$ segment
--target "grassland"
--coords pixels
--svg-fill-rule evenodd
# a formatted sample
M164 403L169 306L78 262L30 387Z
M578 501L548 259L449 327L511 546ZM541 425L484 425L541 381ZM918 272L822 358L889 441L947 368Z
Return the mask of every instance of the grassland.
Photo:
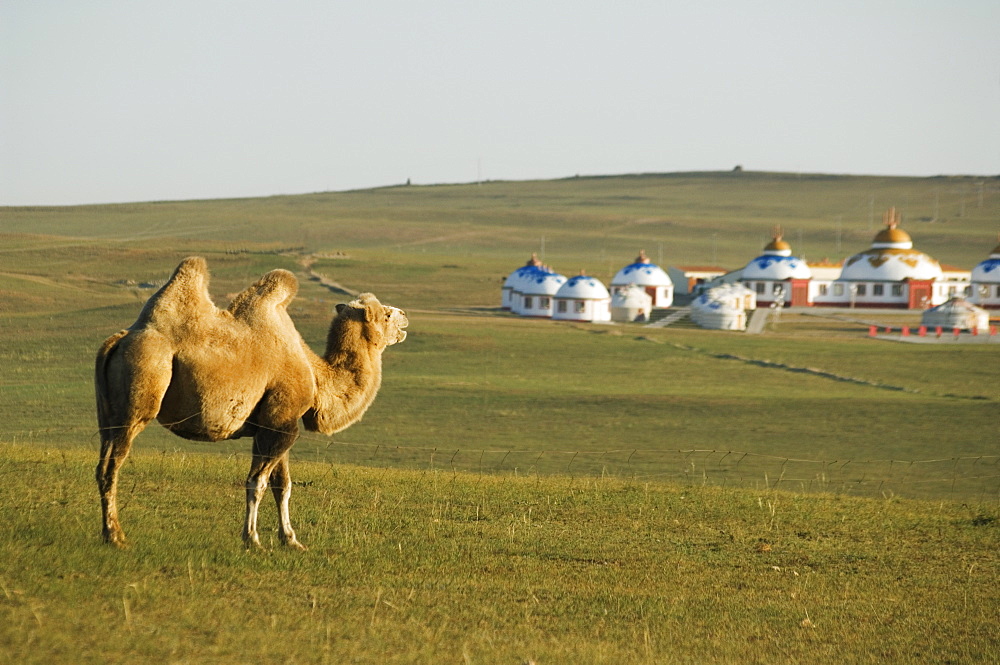
M369 290L410 313L412 335L406 344L389 350L385 388L365 421L333 440L303 438L298 455L341 462L422 468L590 473L754 486L779 480L786 485L856 493L995 500L998 481L996 347L912 347L865 340L863 324L788 313L762 337L681 328L658 331L634 326L598 327L521 320L496 312L502 278L535 250L564 273L582 267L606 280L642 247L662 264L707 263L739 266L757 253L774 224L781 224L798 254L837 257L867 248L884 206L897 205L918 246L944 262L971 267L991 251L1000 210L1000 182L973 178L870 178L721 173L570 179L559 181L384 189L249 200L173 202L68 208L8 208L0 210L5 238L0 284L0 412L6 425L0 439L95 447L89 361L102 338L131 322L150 291L186 254L206 255L213 270L212 292L220 303L265 271L280 266L302 273L305 256L314 270L352 289ZM304 278L291 312L308 342L320 347L333 303L344 298ZM151 427L139 442L161 450L221 448L185 443ZM917 323L917 314L882 314L888 323Z
M997 513L949 502L870 499L670 485L596 478L486 476L298 463L293 511L308 552L244 552L238 536L245 456L138 452L126 470L122 496L124 525L134 545L120 552L99 544L89 456L86 452L4 444L0 447L0 500L6 508L0 547L0 663L346 663L863 663L995 663L1000 656L996 617L1000 562L997 550Z
M0 660L84 662L241 662L260 659L287 662L775 662L987 662L997 660L997 639L987 620L997 613L996 509L1000 503L1000 390L997 345L914 346L870 340L864 324L789 311L761 337L681 327L599 326L518 319L497 309L502 278L535 250L564 274L584 269L606 281L642 247L660 264L746 264L780 223L798 255L838 258L867 248L885 206L897 205L917 246L945 263L971 268L993 249L1000 214L1000 181L974 178L869 178L726 173L567 179L563 181L395 188L249 200L172 202L61 208L0 208L0 494L10 528L2 531ZM411 323L408 341L387 351L384 388L364 421L335 438L304 436L296 445L294 514L300 534L313 549L302 558L280 551L247 555L237 545L247 441L205 444L182 441L153 426L141 435L123 477L124 527L136 544L128 553L107 552L98 542L91 362L100 340L133 321L143 301L185 255L208 257L218 304L266 271L281 266L301 274L301 290L290 311L308 344L320 348L334 303L346 298L305 277L304 262L328 278L406 309ZM866 313L893 325L918 322L919 313Z

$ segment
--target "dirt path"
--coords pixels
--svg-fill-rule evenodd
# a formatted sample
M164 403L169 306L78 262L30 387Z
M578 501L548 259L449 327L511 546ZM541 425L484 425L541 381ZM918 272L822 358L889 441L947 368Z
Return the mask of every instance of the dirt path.
M354 297L358 296L360 292L347 287L314 270L313 266L317 260L317 256L313 254L304 254L299 257L298 262L302 267L305 275L308 280L318 283L321 286L336 294Z

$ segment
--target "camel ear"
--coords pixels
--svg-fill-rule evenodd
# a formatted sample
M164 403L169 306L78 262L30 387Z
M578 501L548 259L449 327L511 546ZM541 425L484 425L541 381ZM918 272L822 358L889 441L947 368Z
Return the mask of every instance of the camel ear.
M338 315L342 314L345 310L353 310L359 314L351 315L353 319L356 315L361 321L367 322L369 319L369 313L368 308L362 305L358 307L359 303L355 301L356 302L348 304L344 303L340 303L335 306Z

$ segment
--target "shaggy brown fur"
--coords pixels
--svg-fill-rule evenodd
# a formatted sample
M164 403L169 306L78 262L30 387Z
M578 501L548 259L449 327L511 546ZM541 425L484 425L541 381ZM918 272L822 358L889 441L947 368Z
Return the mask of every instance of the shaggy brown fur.
M96 475L101 496L104 540L119 547L125 540L118 520L116 499L118 474L134 439L154 418L170 431L187 439L210 441L253 436L253 456L247 482L247 502L243 536L246 547L261 546L257 526L258 506L269 483L279 509L279 538L289 546L302 549L291 526L288 509L291 484L288 468L288 452L298 436L300 416L308 430L331 434L342 430L360 419L374 399L381 383L381 356L386 347L405 340L408 321L403 310L383 305L371 294L363 294L353 303L337 305L323 358L314 354L301 338L285 309L297 293L297 279L286 270L273 270L234 298L228 310L218 310L208 294L208 267L203 258L193 257L183 260L165 286L150 298L131 327L106 339L97 356L95 374L97 412L102 444Z

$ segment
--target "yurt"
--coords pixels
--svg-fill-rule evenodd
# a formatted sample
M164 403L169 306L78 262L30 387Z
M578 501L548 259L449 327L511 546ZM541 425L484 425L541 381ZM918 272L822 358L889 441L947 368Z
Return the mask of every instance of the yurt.
M629 285L615 289L611 296L611 320L618 322L648 322L652 311L653 297L643 288L636 285Z
M501 307L506 310L515 310L520 307L519 299L520 289L524 283L533 278L535 273L542 269L542 263L533 252L527 263L510 274L506 279L502 287L501 300Z
M755 293L741 284L728 284L712 288L707 290L692 301L690 318L698 325L704 328L741 331L746 329L747 319L746 310L756 308Z
M611 320L610 306L611 302L610 294L602 282L593 277L582 274L568 279L559 289L553 298L554 306L552 318L559 320L568 320L594 322L606 322Z
M642 288L652 298L652 307L659 308L669 308L673 302L673 282L664 270L652 263L643 249L634 262L620 269L611 281L611 295L632 285Z
M735 307L723 301L712 299L708 293L703 293L692 302L690 318L701 327L710 329L733 330L746 330L746 311Z
M885 228L876 235L869 250L851 256L845 262L839 278L833 282L827 294L815 297L814 304L823 305L920 309L943 302L948 298L946 291L934 286L943 280L942 268L934 258L914 249L910 235L899 228L900 216L894 207L884 214Z
M778 302L788 305L801 306L810 304L809 280L811 279L811 271L805 261L792 255L791 246L784 240L781 227L775 227L772 241L765 246L761 255L750 261L742 270L741 282L755 292L757 304L765 307Z
M756 293L740 283L727 283L707 290L704 295L706 295L712 300L722 302L736 309L749 310L755 309L760 305L756 299Z
M523 316L544 317L551 317L553 313L555 295L567 280L563 275L556 273L545 267L541 267L530 275L523 278L517 286L516 308L515 312Z
M971 272L971 297L974 303L980 307L988 309L1000 309L1000 244L998 244L987 259L976 265Z
M968 302L964 297L954 297L942 304L927 310L922 314L921 323L929 328L939 326L944 329L966 329L989 330L989 315L987 311Z

